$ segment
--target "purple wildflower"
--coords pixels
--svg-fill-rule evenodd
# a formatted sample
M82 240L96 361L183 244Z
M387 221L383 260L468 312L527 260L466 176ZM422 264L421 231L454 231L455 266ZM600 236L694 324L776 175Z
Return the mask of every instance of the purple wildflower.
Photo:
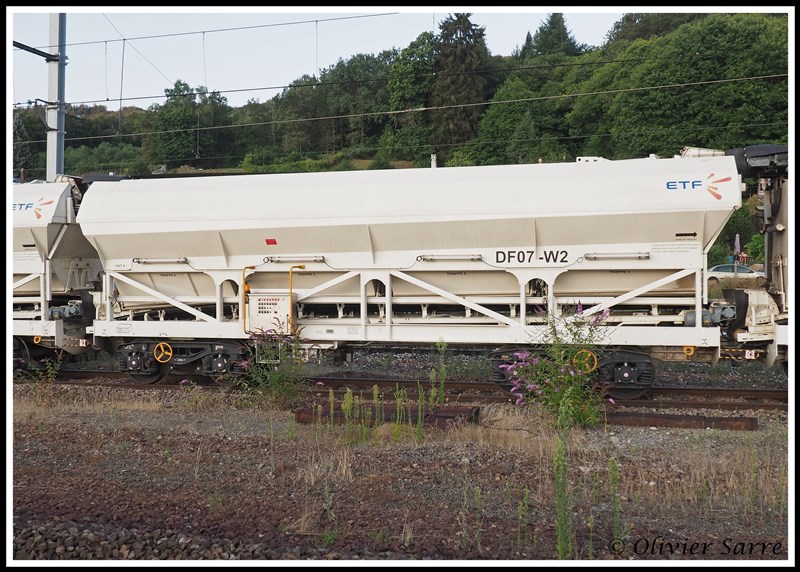
M607 319L610 314L610 309L606 308L601 314L595 316L591 322L591 325L594 326L598 325L606 319Z

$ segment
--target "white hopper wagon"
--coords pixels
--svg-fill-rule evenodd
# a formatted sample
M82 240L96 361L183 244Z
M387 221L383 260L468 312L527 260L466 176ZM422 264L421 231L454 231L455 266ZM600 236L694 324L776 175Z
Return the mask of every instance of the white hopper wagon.
M12 241L13 263L12 292L14 357L23 361L43 355L49 355L53 349L63 350L70 354L82 353L89 345L86 335L86 326L90 324L94 314L90 291L98 289L101 264L96 252L82 234L75 218L82 194L78 179L60 176L58 182L14 184L12 209L13 225Z
M94 341L114 340L120 366L139 379L156 380L170 368L218 374L233 371L246 354L251 333L265 330L300 331L308 347L345 352L360 345L437 343L478 345L496 349L535 344L545 336L545 317L574 314L580 304L586 317L609 310L602 344L620 350L645 385L651 381L652 358L715 361L721 356L721 322L734 320L737 304L710 304L703 275L707 252L742 199L743 184L734 158L715 151L694 156L611 161L592 157L574 163L264 175L220 176L94 182L77 219L102 261L106 276L94 326ZM774 322L775 306L766 295L756 303ZM764 359L766 345L754 356Z

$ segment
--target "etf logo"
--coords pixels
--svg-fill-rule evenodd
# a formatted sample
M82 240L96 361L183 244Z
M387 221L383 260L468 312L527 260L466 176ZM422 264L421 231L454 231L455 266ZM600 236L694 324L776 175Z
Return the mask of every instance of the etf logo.
M37 219L40 219L42 215L41 212L41 207L52 204L54 202L53 200L45 201L44 198L40 198L36 203L12 203L12 211L26 211L33 210L34 213Z
M704 183L702 180L679 180L667 181L666 186L667 190L691 190L705 186L705 188L716 200L721 200L722 195L717 192L718 188L716 185L722 183L731 181L732 177L727 177L723 178ZM706 179L708 181L716 176L715 173L710 173Z

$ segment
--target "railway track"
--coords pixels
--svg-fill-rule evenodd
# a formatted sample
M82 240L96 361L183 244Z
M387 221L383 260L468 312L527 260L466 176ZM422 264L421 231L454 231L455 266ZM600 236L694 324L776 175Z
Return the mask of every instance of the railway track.
M664 411L669 410L788 410L788 390L782 389L655 386L643 397L636 399L610 400L613 411L639 409ZM423 399L428 400L433 386L430 380L365 377L316 376L307 378L312 399L330 398L331 392L335 400L341 400L348 391L369 398L377 385L382 399L391 399L402 391L403 399L416 402L422 391ZM137 382L122 372L104 370L63 370L53 382L83 385L122 387L128 389L174 390L184 388L188 382L193 387L209 390L224 390L239 391L237 387L229 382L199 375L173 374L154 384L145 384ZM470 404L513 403L517 398L494 381L447 381L444 386L445 392L443 399L450 404Z
M400 415L414 423L421 421L427 426L444 427L456 420L477 421L480 406L495 403L514 403L516 398L493 382L471 381L445 382L445 395L437 400L437 405L418 406L420 399L428 403L432 395L424 392L431 387L429 381L376 378L339 378L315 377L309 379L307 406L295 409L295 420L300 423L310 423L322 420L333 423L346 423L341 410L348 393L358 395L362 404L372 408L377 386L382 420L389 421ZM631 400L617 400L606 405L605 422L611 424L659 427L728 429L733 430L755 430L758 426L758 418L741 415L716 417L703 414L709 410L747 411L758 410L788 410L788 390L687 387L653 387L648 397ZM125 374L118 372L79 371L64 373L48 383L98 387L113 387L126 390L169 391L242 391L238 387L218 384L206 377L189 375L171 376L155 384L137 383ZM404 409L398 408L401 401L406 405ZM667 413L676 409L683 413Z

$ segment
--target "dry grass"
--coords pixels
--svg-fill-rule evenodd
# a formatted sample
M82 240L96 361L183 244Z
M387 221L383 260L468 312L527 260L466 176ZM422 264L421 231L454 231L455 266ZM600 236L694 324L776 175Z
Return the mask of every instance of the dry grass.
M554 546L553 501L556 491L553 464L558 434L551 417L536 406L484 405L477 423L460 422L445 430L426 428L422 440L415 426L388 422L369 429L363 439L353 440L344 425L329 425L325 414L309 425L295 424L292 412L276 410L263 401L189 388L176 393L119 391L94 387L91 391L43 383L14 388L13 412L15 436L27 443L57 426L77 428L76 437L83 443L82 456L69 461L99 471L115 459L137 468L149 459L157 462L148 470L168 482L185 482L197 489L210 513L221 518L240 501L236 491L246 479L253 483L253 500L270 506L281 498L288 481L297 494L280 507L284 530L320 539L324 531L331 541L348 531L367 505L377 516L364 530L386 530L402 547L411 548L428 537L425 515L437 514L438 522L462 508L461 532L471 534L469 547L489 542L489 522L505 522L505 536L529 540L519 548L526 554ZM576 534L608 535L616 502L624 526L674 526L675 519L699 527L777 526L787 518L789 481L788 431L785 419L765 422L756 432L603 426L570 431L567 452L569 494L575 508ZM620 474L614 497L610 483L611 464L619 465ZM585 555L588 541L576 540L576 550ZM350 496L357 489L369 497Z

